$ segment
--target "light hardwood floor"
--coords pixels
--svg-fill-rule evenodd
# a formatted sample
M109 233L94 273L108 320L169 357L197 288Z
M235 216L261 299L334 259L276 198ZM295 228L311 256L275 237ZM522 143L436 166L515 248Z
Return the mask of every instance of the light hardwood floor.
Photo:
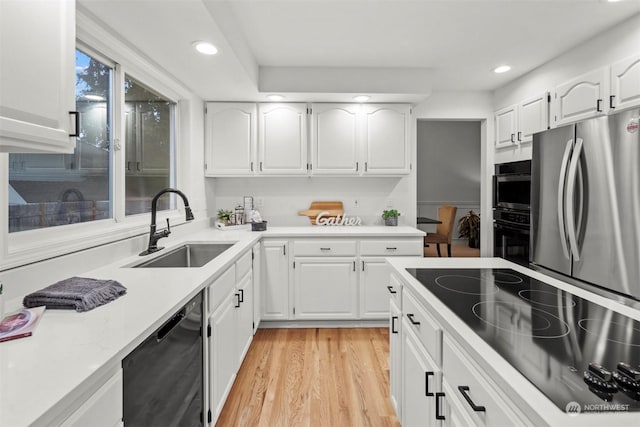
M387 328L311 328L307 329L258 329L216 425L220 427L233 426L297 427L302 426L329 426L333 427L350 426L400 426L389 399L389 337Z

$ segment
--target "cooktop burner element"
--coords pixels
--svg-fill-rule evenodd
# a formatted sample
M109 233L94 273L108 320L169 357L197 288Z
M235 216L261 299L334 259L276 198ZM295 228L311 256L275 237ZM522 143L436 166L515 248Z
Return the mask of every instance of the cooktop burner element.
M577 402L585 407L601 407L604 402L610 403L609 410L640 411L640 322L514 270L508 269L406 269L426 288L439 299L497 352L510 363L563 411Z

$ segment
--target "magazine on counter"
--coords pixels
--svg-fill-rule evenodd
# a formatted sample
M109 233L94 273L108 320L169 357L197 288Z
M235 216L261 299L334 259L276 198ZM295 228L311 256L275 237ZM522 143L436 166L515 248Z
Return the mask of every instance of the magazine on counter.
M0 321L0 342L31 336L45 310L45 306L38 306L40 307L29 308L25 308L18 312L9 315Z

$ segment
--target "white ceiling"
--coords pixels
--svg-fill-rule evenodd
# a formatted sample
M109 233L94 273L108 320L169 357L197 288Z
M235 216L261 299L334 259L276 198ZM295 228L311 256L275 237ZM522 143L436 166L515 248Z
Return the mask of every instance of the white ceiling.
M388 102L392 101L417 102L436 90L493 90L524 74L599 33L640 12L640 1L634 0L612 3L602 0L439 0L100 0L78 0L81 8L98 18L205 100L242 100L263 101L268 93L283 93L290 101L350 101L353 94L365 92L372 95L372 101ZM196 40L210 40L222 50L214 57L205 57L194 52L190 44ZM490 72L494 67L507 62L513 67L511 72L499 75Z

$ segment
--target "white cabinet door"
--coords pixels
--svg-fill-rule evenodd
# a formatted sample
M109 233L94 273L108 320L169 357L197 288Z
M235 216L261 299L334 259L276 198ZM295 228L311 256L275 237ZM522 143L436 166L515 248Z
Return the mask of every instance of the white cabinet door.
M360 137L359 121L360 113L360 105L346 104L313 104L311 119L311 170L314 175L333 174L357 174L360 168L358 156L358 149Z
M608 106L619 110L640 105L640 55L636 55L612 64L611 69L611 97Z
M289 299L289 276L288 245L288 241L264 241L262 252L262 276L261 280L262 310L261 320L285 320L289 319L290 308Z
M236 293L232 292L228 295L209 319L209 324L211 331L209 354L210 354L210 406L214 420L218 417L233 383L238 368L236 314Z
M236 305L237 348L237 357L238 355L237 369L239 369L252 341L253 335L253 286L252 273L250 270L238 284L236 295Z
M92 395L68 418L61 425L61 427L83 427L87 426L104 427L113 427L121 424L123 416L123 383L122 370L120 370L108 380Z
M395 410L398 420L402 420L401 408L402 394L402 334L401 330L402 320L402 314L401 310L396 304L393 298L389 298L390 310L389 322L390 352L390 399Z
M465 409L460 401L454 397L456 392L453 389L448 383L445 376L443 380L444 406L443 411L444 418L442 427L466 427L475 425L475 423L467 414Z
M605 67L586 73L582 75L556 87L552 102L554 106L554 122L556 126L592 117L603 113L606 106L603 98L609 93L609 72L608 67Z
M289 175L307 175L307 109L306 104L259 104L259 138L258 142L259 150L259 173L264 174Z
M442 372L426 352L412 331L407 320L403 319L402 332L403 342L402 355L403 364L402 391L402 427L415 427L436 426L441 423L436 418L436 398L441 405L443 398L435 393L441 394Z
M245 103L207 103L206 108L205 161L205 176L232 176L237 175L244 176L253 174L255 168L254 161L254 155L257 139L257 108L255 104Z
M357 317L357 280L356 257L296 257L294 261L295 294L294 315L296 319L351 319Z
M76 119L69 113L75 109L75 0L42 1L2 0L0 4L0 39L2 43L2 59L0 63L0 138L0 152L14 152L73 153L75 146L75 138L68 136L75 132Z
M388 317L389 311L389 291L386 287L390 285L390 268L386 263L384 258L366 258L362 257L360 264L360 317L367 319L384 319Z
M252 267L253 289L253 313L254 335L259 326L261 318L261 301L262 272L261 268L262 264L262 260L261 243L259 242L253 246L252 252Z
M525 143L532 142L534 133L548 129L549 105L549 93L545 92L541 94L523 101L518 104L518 126L516 140L520 143Z
M495 148L502 148L512 146L516 143L517 123L517 106L514 104L497 111L494 113L495 121L495 133L496 137L495 144Z
M380 104L364 104L363 109L363 148L364 174L371 175L395 175L408 174L410 170L409 160L410 156L409 139L410 107L406 105Z

